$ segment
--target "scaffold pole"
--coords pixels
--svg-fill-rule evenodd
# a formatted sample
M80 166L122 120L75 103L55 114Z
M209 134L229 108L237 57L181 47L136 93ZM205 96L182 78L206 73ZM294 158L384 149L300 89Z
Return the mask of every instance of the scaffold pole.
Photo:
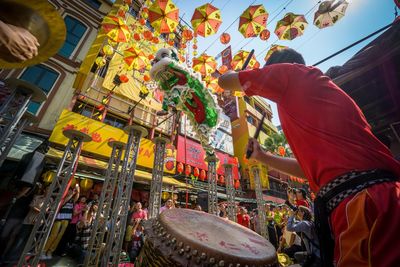
M218 160L218 159L214 153L213 155L207 156L205 160L208 164L208 213L212 214L217 215L218 209L217 183L216 167Z
M259 168L253 165L252 170L254 178L255 188L256 199L258 212L260 231L261 236L262 236L269 240L268 232L266 222L266 216L265 203L263 198L263 194L261 185L260 174Z
M236 209L235 196L235 191L232 173L233 164L224 164L223 166L225 169L225 181L226 185L227 205L227 210L228 218L232 221L236 222L237 219L235 209Z
M118 178L122 158L123 150L127 147L125 143L117 141L109 141L108 144L112 149L111 155L109 159L108 165L101 194L99 200L98 210L96 216L91 233L89 244L84 261L84 267L95 267L99 266L99 262L102 251L102 245L104 240L106 229L106 223L109 217L114 193Z
M54 178L47 190L44 201L29 238L26 244L17 266L20 267L33 266L37 266L42 252L52 227L58 211L61 205L62 198L66 190L70 180L74 172L75 167L78 161L83 142L88 142L92 140L91 136L79 131L70 129L71 130L64 130L63 133L69 140L59 164Z
M150 191L149 210L149 219L152 218L157 217L159 213L161 205L162 181L163 176L164 172L164 160L166 148L166 144L170 141L168 139L161 137L156 137L153 141L155 144L155 155L152 173L152 178Z
M0 129L0 167L4 162L8 153L19 135L28 122L27 120L21 120L28 108L30 101L41 102L45 101L47 98L46 94L39 88L22 80L16 79L8 79L4 81L6 85L11 91L11 93L0 106L0 122L4 125Z
M107 246L104 255L104 261L102 262L102 266L109 266L110 261L112 266L118 266L120 253L122 248L124 235L125 233L127 218L131 195L132 187L134 180L134 175L136 168L137 157L141 138L147 136L147 130L140 126L133 126L129 125L124 129L127 134L128 132L128 139L121 172L118 180L117 189L117 194L111 208L110 227L106 242Z

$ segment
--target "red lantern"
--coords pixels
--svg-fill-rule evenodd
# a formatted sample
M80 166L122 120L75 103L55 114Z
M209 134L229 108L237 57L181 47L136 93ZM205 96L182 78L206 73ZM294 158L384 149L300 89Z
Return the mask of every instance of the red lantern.
M183 171L184 167L182 162L179 162L177 165L177 171L180 175Z
M152 40L153 36L152 32L148 30L144 31L143 35L146 40Z
M169 40L167 43L171 46L175 45L174 44L174 41L173 40Z
M207 175L205 170L201 170L200 173L200 180L203 181L205 180Z
M270 37L270 31L266 29L262 30L264 31L261 31L260 35L259 35L261 40L265 41L269 39Z
M185 175L188 176L191 174L191 166L190 165L186 165L185 168Z
M148 59L151 60L153 60L155 58L153 54L149 54L151 55L148 55Z
M260 68L260 63L258 61L254 64L253 69L257 69Z
M141 25L145 25L146 24L146 20L143 18L141 18L138 20Z
M148 14L149 13L149 9L147 7L143 7L142 9L142 13L147 13Z
M238 188L239 190L240 184L239 180L236 180L234 186L237 191Z
M220 37L220 42L225 45L226 44L228 44L229 43L231 38L229 34L227 33L223 33Z
M189 41L193 39L193 32L191 30L187 29L186 29L182 31L182 36L185 40Z
M199 169L196 167L195 167L193 171L193 173L195 177L199 177L200 173Z
M183 44L182 42L181 47L183 49L187 48L187 46L184 42Z
M192 48L195 49L197 49L199 47L195 44L193 44Z
M124 0L124 3L128 5L131 5L132 4L132 0Z
M226 65L223 65L218 68L218 72L221 74L225 74L223 73L227 72L228 68Z
M121 17L125 17L126 12L123 10L118 10L117 15Z
M133 36L134 40L139 41L141 40L140 34L136 33L135 32Z
M153 36L152 41L154 44L158 44L159 42L159 38L158 37L154 37Z
M278 151L279 155L284 156L285 154L285 148L283 146L279 146L278 149Z
M146 82L150 81L150 76L148 75L144 75L143 78L144 81Z
M123 74L119 76L119 81L120 79L121 83L127 83L129 81L129 77L127 75Z
M219 179L220 184L224 184L225 182L225 178L222 174L221 176L220 174Z

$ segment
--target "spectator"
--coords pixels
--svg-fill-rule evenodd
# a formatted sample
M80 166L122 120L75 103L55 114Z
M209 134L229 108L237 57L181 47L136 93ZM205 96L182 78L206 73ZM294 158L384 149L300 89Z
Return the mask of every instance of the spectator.
M286 226L287 220L286 218L282 231L282 235L280 239L280 243L277 252L280 253L282 252L288 255L290 258L294 258L295 253L298 252L303 251L302 243L301 240L300 236L296 234L297 233L288 230Z
M147 212L142 209L142 205L141 202L137 202L135 205L134 211L132 215L132 218L135 219L140 218L142 220L147 220L148 217Z
M296 190L296 198L295 202L296 206L304 206L308 208L309 208L309 204L306 198L306 193L305 189L301 188Z
M219 203L218 208L218 213L219 217L225 218L229 217L227 216L227 212L226 205L223 203Z
M129 254L130 259L132 263L134 263L140 252L142 248L144 243L143 234L144 229L142 225L140 220L135 220L134 223L131 236L131 246Z
M72 218L69 225L68 226L66 231L67 239L63 242L66 242L67 246L68 246L72 245L75 241L76 234L77 228L77 224L81 219L83 215L86 208L86 202L87 200L85 196L80 196L78 200L74 205L73 213Z
M160 208L160 213L161 213L166 210L169 209L173 208L174 206L173 201L172 199L168 199L165 203L165 205Z
M250 217L247 213L247 210L243 207L240 208L240 212L241 213L237 214L237 223L245 227L250 228Z
M73 213L74 203L78 200L80 191L78 183L73 189L70 188L57 215L48 239L44 248L44 252L47 259L51 259L53 253L56 249L69 225L72 218Z
M317 236L315 232L315 227L312 218L311 212L308 208L300 205L296 212L290 210L287 226L287 230L300 233L306 247L306 253L295 253L295 257L298 262L304 262L303 266L321 266L320 253L319 248L319 244ZM294 218L297 216L298 221Z

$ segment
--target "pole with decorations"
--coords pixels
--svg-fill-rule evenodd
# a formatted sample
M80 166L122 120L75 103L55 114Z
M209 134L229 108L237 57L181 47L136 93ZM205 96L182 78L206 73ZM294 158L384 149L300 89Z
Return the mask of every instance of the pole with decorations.
M26 113L30 101L33 101L41 103L47 99L46 95L40 88L21 80L12 78L5 80L5 87L1 88L2 94L8 90L9 94L4 100L0 107L0 123L4 124L4 126L0 127L0 167L6 159L8 153L11 149L17 138L21 133L23 129L30 121L33 117Z
M262 186L261 188L260 172L259 168L253 165L252 170L254 178L255 188L256 199L258 212L258 216L260 229L260 235L264 237L269 240L268 232L267 227L266 220L266 216L265 203L263 197Z
M147 130L140 126L134 126L130 125L125 128L125 132L128 133L128 139L121 172L118 180L117 193L111 209L111 218L109 233L106 242L107 246L104 254L104 258L106 262L105 266L107 266L110 261L113 266L118 266L120 253L121 251L125 232L125 228L129 207L134 176L140 143L141 138L147 136Z
M215 154L206 157L206 159L205 159L208 164L208 213L212 214L217 215L218 209L217 185L217 180L216 167L218 160L218 159Z
M99 259L101 254L102 246L106 230L106 221L110 214L113 197L118 178L123 152L126 146L126 144L122 142L112 140L107 143L112 149L111 155L109 160L101 195L100 194L98 209L89 240L89 244L84 261L84 266L86 267L90 266L95 267L99 266ZM105 216L102 218L99 216Z
M237 220L235 209L236 209L235 198L235 191L233 178L232 173L232 169L233 165L231 164L224 164L226 181L225 180L226 184L227 204L227 211L228 217L231 221L235 221L236 223L236 218Z
M166 148L166 144L170 141L168 139L161 137L156 137L153 141L155 144L155 155L153 168L152 173L152 178L150 191L149 210L149 218L153 218L158 216L160 209L161 204L162 182L164 170L164 160Z
M49 235L58 211L61 205L62 200L69 185L76 168L81 150L83 142L89 142L93 139L89 135L80 131L72 129L63 130L63 133L69 140L59 164L57 168L56 174L47 190L42 207L34 225L32 231L17 265L18 267L29 266L38 266L41 252L42 252Z

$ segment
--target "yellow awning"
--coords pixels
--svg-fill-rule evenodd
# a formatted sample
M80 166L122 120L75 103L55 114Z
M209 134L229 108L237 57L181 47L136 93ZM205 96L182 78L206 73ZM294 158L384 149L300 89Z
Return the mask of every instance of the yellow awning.
M104 170L108 168L108 163L103 161L94 159L89 157L79 156L79 164L85 165L91 167ZM184 188L192 188L192 186L188 184L188 185L175 179L171 177L163 176L163 183L174 186ZM141 181L150 182L152 178L152 174L148 172L139 170L135 170L135 179L139 181ZM48 157L59 159L63 156L63 151L53 148L50 147L49 150L46 155Z

